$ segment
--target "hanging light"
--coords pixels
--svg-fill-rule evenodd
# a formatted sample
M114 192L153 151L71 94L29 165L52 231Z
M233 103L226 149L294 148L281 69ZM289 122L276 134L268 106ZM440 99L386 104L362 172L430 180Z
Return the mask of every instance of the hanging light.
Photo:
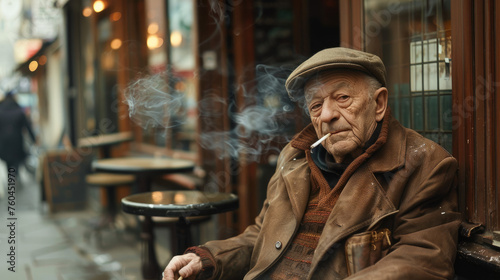
M89 7L85 7L82 12L82 15L85 17L90 17L92 14L92 9Z
M105 5L104 1L100 0L96 0L93 5L93 8L96 13L100 13L101 12L105 9Z
M44 65L47 63L47 57L45 55L41 55L38 60L38 64L43 66Z
M110 20L115 22L120 20L122 16L123 15L119 12L115 12L110 15Z
M177 47L181 45L182 41L182 34L178 31L174 31L171 33L170 40L171 44L173 47Z
M158 24L154 22L150 24L149 23L147 30L149 34L156 34L158 32L159 28Z
M115 38L117 39L113 39L110 44L110 47L115 50L119 49L121 47L122 43L121 39Z
M148 48L152 50L153 49L155 49L161 47L163 43L163 39L159 37L156 35L150 35L149 37L148 35L147 44Z
M31 72L33 72L37 70L38 66L38 62L34 60L30 62L28 67Z

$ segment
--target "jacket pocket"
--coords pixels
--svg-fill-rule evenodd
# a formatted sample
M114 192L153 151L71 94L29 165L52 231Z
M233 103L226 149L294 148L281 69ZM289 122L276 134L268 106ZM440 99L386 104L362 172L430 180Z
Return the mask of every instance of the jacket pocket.
M390 237L391 233L389 229L385 228L379 230L369 231L357 234L347 239L345 246L345 252L348 274L351 275L361 270L374 264L386 255L391 245Z

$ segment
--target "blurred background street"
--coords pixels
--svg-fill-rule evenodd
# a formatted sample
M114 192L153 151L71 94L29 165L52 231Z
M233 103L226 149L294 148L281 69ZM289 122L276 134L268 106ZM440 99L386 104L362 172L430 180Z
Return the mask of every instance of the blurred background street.
M88 209L76 211L66 211L49 214L47 204L41 201L40 186L32 175L23 166L20 171L21 183L17 188L15 195L15 215L16 219L15 237L16 253L15 272L8 271L7 250L10 245L5 243L10 235L8 216L8 195L5 190L7 181L4 169L1 162L0 177L3 191L0 200L0 250L2 255L0 265L0 279L18 280L71 280L142 279L140 275L140 244L137 237L137 231L132 228L117 228L118 232L107 230L102 231L100 245L95 235L88 239L85 234L89 232L89 222L99 215L95 211ZM170 256L166 243L157 245L157 258L165 263ZM168 239L169 231L160 228L155 230L159 241ZM123 224L125 214L121 214L118 219Z

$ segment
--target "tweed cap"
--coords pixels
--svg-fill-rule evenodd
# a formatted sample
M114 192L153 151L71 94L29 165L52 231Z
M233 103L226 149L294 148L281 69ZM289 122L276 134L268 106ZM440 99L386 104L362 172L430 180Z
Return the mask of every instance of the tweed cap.
M286 81L285 86L289 95L292 99L299 94L302 94L303 88L307 79L321 71L335 69L350 69L364 72L374 77L384 86L386 86L386 69L381 59L376 55L357 50L339 47L322 50L312 56L297 67L290 75Z

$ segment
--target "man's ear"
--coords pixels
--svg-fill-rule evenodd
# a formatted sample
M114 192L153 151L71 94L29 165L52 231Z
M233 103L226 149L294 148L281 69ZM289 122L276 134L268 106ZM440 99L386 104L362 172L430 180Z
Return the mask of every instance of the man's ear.
M376 121L379 122L382 120L385 115L388 105L387 106L388 100L388 92L387 88L383 87L382 87L375 91L373 95L373 99L376 103L376 112L375 110L376 116Z

